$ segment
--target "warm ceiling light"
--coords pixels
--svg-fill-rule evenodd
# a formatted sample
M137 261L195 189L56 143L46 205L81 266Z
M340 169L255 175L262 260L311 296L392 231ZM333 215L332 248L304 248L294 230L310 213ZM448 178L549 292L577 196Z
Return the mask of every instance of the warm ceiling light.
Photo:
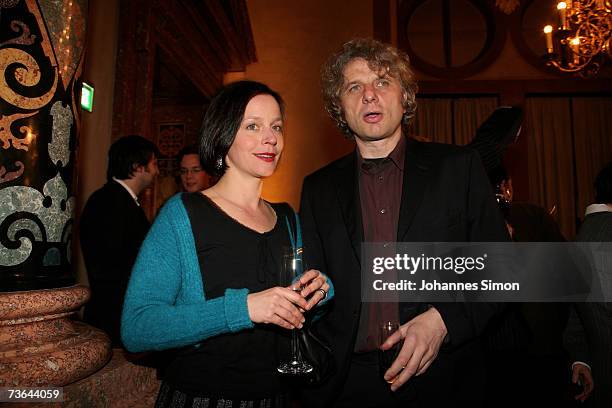
M558 2L557 11L559 22L553 39L554 26L548 25L544 27L546 50L547 65L552 66L563 72L575 73L584 77L595 75L608 58L612 56L612 0L575 0L570 2Z

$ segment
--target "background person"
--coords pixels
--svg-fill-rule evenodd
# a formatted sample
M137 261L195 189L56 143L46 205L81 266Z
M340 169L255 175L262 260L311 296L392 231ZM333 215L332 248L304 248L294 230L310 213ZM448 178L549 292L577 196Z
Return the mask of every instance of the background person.
M593 357L593 369L596 385L592 398L594 407L607 407L612 406L612 303L598 302L578 304L578 313L585 327L590 351ZM612 161L600 171L595 179L595 203L587 207L584 221L579 230L576 241L612 243ZM604 293L607 298L612 298L612 266L609 261L611 256L608 252L606 256L599 257L596 266Z
M583 403L594 388L590 368L584 361L590 361L582 327L571 313L572 309L569 303L540 302L522 303L510 303L503 313L491 320L486 335L488 376L487 374L486 406L511 407L523 404L527 400L536 405L573 406L578 398ZM519 242L566 242L557 224L551 215L543 208L527 202L517 202L513 200L513 182L502 163L507 146L517 140L521 132L522 111L519 107L503 106L497 108L481 125L469 145L479 153L512 239ZM581 385L572 386L571 381Z
M138 195L152 184L159 172L157 166L158 149L152 142L140 136L132 135L120 138L111 145L108 155L107 182L104 186L92 194L85 205L80 221L80 241L91 290L91 299L84 309L84 320L96 327L103 329L109 335L113 347L121 347L120 330L121 309L131 270L150 224L138 201Z
M552 404L557 407L570 407L587 400L595 387L590 365L593 361L586 346L585 331L573 312L573 307L581 307L581 304L547 302L511 303L507 310L495 320L489 329L487 362L489 369L487 399L490 406L511 407L519 405L526 399L537 405ZM498 195L513 240L520 242L562 242L566 241L552 216L543 208L530 203L513 201L513 191L512 180L502 165L488 171L491 183L499 188ZM504 393L508 389L521 392Z
M198 148L194 145L190 145L183 148L178 155L178 159L182 191L191 192L203 191L207 187L209 186L209 179L208 174L204 171L200 161L200 158Z

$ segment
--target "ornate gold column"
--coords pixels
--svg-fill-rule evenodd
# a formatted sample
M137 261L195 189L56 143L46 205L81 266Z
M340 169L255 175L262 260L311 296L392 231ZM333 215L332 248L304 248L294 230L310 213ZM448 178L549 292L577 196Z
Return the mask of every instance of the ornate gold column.
M0 356L0 385L63 385L77 380L100 368L110 357L109 341L105 334L70 318L87 300L90 294L86 287L76 285L71 260L72 227L76 185L75 156L80 119L79 97L87 14L87 0L38 1L34 0L0 0L0 157L0 292Z

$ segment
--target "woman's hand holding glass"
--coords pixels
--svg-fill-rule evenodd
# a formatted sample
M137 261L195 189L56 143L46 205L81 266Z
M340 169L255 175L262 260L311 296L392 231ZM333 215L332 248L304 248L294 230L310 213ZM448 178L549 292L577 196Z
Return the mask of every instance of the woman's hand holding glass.
M303 310L310 310L326 298L330 287L329 283L327 281L327 277L319 271L314 269L310 269L300 276L298 285L302 287L300 293L304 298L308 300L307 307Z
M274 324L287 329L302 328L304 321L304 312L310 310L327 297L330 286L327 282L327 277L317 270L311 269L302 274L294 284L287 287L275 287L260 292L249 294L247 298L247 305L250 319L255 323ZM294 291L295 287L301 287L301 291Z
M263 291L250 294L247 297L247 305L250 319L255 323L275 324L281 327L291 330L295 328L302 328L305 319L301 310L307 310L309 304L300 293L293 291L291 287L274 287Z

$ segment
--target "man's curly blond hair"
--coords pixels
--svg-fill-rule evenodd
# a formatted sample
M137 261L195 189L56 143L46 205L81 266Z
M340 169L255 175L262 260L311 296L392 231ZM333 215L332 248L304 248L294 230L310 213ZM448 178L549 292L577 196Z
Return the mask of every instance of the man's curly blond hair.
M402 130L407 134L407 128L416 111L416 100L417 84L410 66L409 57L403 52L390 45L368 38L352 39L343 45L341 49L330 57L322 67L321 72L321 79L323 95L326 110L347 138L354 138L354 133L347 124L341 105L340 96L344 83L344 77L343 73L346 65L356 58L363 58L368 64L369 68L382 75L386 73L399 81L403 92L406 97L403 101L403 106L406 110L402 119Z

